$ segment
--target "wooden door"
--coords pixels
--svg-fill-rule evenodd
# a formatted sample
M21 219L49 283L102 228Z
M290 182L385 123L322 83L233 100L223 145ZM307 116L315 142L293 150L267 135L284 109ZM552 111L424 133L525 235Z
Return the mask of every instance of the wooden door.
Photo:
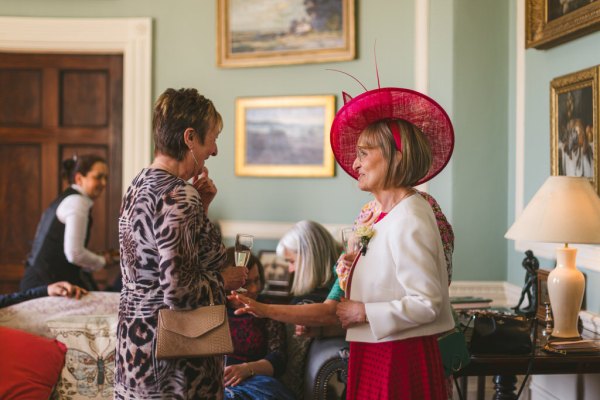
M62 160L76 154L94 153L106 158L109 169L108 187L93 207L93 224L89 249L96 251L118 248L118 217L121 195L122 121L123 64L121 55L73 55L0 53L0 294L18 290L18 284L23 274L24 262L30 249L38 222L43 212L65 186L60 177L60 167ZM110 279L105 273L100 273L99 280Z

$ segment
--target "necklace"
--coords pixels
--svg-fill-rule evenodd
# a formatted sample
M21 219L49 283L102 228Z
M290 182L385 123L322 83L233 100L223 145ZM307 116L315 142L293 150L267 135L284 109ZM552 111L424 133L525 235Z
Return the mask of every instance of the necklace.
M176 177L178 177L178 175L177 174L172 172L164 163L160 162L154 162L151 166L156 169L160 169L166 171L167 173Z
M387 211L384 211L382 205L382 212L386 212L387 213L391 211L394 208L402 201L406 198L415 193L415 189L414 188L410 188L394 203L391 206Z

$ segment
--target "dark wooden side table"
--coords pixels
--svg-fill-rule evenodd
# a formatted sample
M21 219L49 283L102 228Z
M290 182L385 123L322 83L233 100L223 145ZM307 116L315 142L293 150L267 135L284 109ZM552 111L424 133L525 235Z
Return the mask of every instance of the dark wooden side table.
M456 374L457 377L480 376L478 377L493 376L495 388L494 400L509 400L516 399L516 389L517 375L526 375L532 355L471 355L471 362L467 367ZM531 368L531 375L600 373L600 355L561 355L545 353L542 349L547 339L542 336L543 327L539 326L536 341L536 347ZM600 336L584 331L583 335L584 339L593 339L600 340ZM462 379L461 389L466 397L466 379ZM481 390L481 378L478 384L479 390Z

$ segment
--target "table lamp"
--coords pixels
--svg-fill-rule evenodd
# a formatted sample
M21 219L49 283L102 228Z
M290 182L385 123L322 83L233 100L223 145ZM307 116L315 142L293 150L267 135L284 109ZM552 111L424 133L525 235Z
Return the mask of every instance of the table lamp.
M569 243L592 244L600 244L600 199L586 177L550 176L538 191L504 236L509 239L540 242L564 243L564 247L556 248L557 263L555 268L549 273L547 287L554 319L554 327L550 338L571 339L580 338L577 325L585 288L584 276L576 267L576 248L569 247Z

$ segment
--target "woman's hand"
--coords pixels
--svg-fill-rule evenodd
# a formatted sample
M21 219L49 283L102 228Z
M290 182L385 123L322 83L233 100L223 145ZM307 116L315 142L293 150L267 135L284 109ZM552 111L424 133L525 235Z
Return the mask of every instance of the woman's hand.
M359 253L355 252L356 253L344 253L341 257L341 261L344 267L348 269L351 267Z
M341 302L337 306L336 313L342 325L342 327L346 329L355 325L366 323L366 311L364 303L355 301L349 300L345 298L340 298Z
M295 330L294 334L295 336L312 338L321 337L322 335L323 328L320 326L317 327L313 326L299 325L295 325Z
M232 291L241 287L245 284L248 274L248 269L245 267L235 267L231 266L223 269L221 272L224 282L224 288L226 292Z
M359 253L355 253L349 254L343 253L339 257L335 267L339 281L340 288L345 291L347 290L347 285L350 274L351 268L358 254Z
M268 312L269 305L267 304L261 303L248 297L236 292L232 292L231 295L227 296L227 299L234 304L240 304L240 308L237 308L234 313L237 315L250 314L256 317L262 318L269 317Z
M208 208L210 204L215 197L217 193L217 189L212 179L209 178L209 174L208 169L204 166L202 173L198 176L193 178L192 184L197 190L200 196L206 214L208 212Z
M105 267L108 268L114 266L119 266L120 264L119 252L117 251L112 250L108 250L103 253L103 255L105 259Z
M236 386L241 383L245 380L254 375L253 371L247 363L231 365L225 367L224 372L224 382L225 386Z
M50 296L76 297L76 299L80 299L84 295L88 293L88 291L76 285L74 285L66 281L60 281L48 285L47 289L49 297Z

